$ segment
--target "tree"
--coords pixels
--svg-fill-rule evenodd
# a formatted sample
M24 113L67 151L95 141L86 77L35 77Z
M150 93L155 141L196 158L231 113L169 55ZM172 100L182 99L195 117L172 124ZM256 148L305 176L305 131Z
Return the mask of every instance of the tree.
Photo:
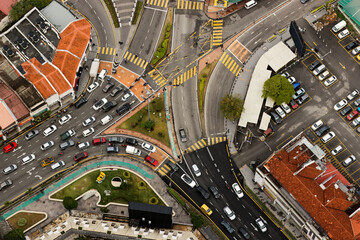
M224 97L223 97L220 103L220 109L224 117L232 121L240 117L243 110L243 100L239 97L241 96L233 96L229 94L228 94Z
M25 236L22 230L20 229L14 229L16 230L12 230L9 232L4 236L4 240L24 240L25 238Z
M36 7L40 10L49 4L53 0L20 0L22 1L17 1L17 3L13 5L11 11L10 9L10 14L9 14L12 21L17 21L22 17L34 7Z
M191 213L191 223L192 223L194 228L199 228L204 224L204 220L202 216L194 213Z
M150 120L148 122L147 120L144 124L143 122L143 128L147 129L148 131L152 131L154 130L155 122L156 121Z
M295 92L293 85L288 81L288 79L280 75L276 75L270 78L271 79L266 80L263 86L263 93L262 97L265 98L269 97L275 101L276 105L279 105L284 102L288 104L292 98Z
M63 204L66 209L70 211L70 210L75 209L77 208L78 204L78 202L76 200L69 196L66 196L63 200Z

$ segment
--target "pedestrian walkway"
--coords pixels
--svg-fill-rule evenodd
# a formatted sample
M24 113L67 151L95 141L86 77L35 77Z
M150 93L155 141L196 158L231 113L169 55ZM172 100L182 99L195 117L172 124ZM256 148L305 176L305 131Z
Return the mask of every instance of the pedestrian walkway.
M140 67L141 68L146 69L146 67L148 64L148 62L143 59L142 59L135 54L131 53L127 51L124 56L123 59L125 59L125 61L127 61L136 65Z
M212 46L220 46L222 43L222 38L223 24L223 20L213 20L212 23L212 30L213 28L212 35Z
M178 154L174 138L172 123L171 118L170 108L169 104L168 91L164 91L165 97L165 106L167 127L170 143L173 155L174 156L178 156Z
M168 81L169 80L165 78L157 69L155 69L151 70L148 74L148 76L150 76L155 83L159 86L159 88L163 87Z
M117 48L107 47L100 47L99 46L98 51L97 53L99 54L112 55L116 55L117 51Z
M242 44L237 40L236 40L229 46L228 50L242 63L245 63L250 57L252 53Z
M173 169L169 166L169 162L173 163L171 164L176 164L176 163L173 159L169 158L168 161L164 161L163 164L162 163L158 169L158 173L163 176L164 176L172 170Z
M169 0L147 0L146 3L148 5L156 6L158 7L167 8L168 6Z
M203 9L204 4L203 2L195 1L178 0L177 1L177 9L181 9L194 10L198 10L202 11Z
M225 136L216 136L218 137L213 137L205 139L202 139L192 145L185 150L184 152L190 152L198 150L207 146L209 146L217 144L221 142L227 141L227 137Z
M177 86L179 86L184 83L189 79L195 76L196 76L197 66L194 66L194 67L182 73L175 78L173 79L173 83L174 89Z
M132 17L133 17L136 6L136 1L132 0L112 0L112 1L114 5L115 11L119 20L120 26L121 27L125 26L129 26L131 25Z
M236 76L238 76L239 72L240 72L241 68L239 64L238 65L234 56L233 58L233 55L226 52L224 52L220 58L219 61L224 64L226 68Z

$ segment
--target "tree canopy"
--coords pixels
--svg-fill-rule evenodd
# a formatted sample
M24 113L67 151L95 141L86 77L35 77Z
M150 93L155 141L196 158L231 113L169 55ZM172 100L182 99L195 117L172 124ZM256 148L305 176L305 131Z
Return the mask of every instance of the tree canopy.
M194 213L191 213L191 223L192 223L194 228L199 228L204 224L204 220L202 216Z
M269 97L273 99L275 101L276 105L279 105L284 102L288 104L292 98L295 92L293 85L288 81L288 79L280 75L276 75L270 78L271 79L266 80L263 86L263 93L262 97L266 98Z
M11 10L9 14L12 21L17 21L22 17L34 7L36 7L40 10L52 2L52 0L20 0L22 1L17 1L17 3L13 5Z
M24 240L25 238L25 236L22 230L20 229L14 229L16 230L12 230L9 232L4 236L4 240Z
M233 96L229 94L228 94L224 97L223 97L220 103L220 109L224 117L232 121L240 117L243 110L243 100L239 97L241 96Z
M65 196L67 197L64 197L63 202L64 207L68 210L76 209L78 205L78 202L76 200L69 196Z

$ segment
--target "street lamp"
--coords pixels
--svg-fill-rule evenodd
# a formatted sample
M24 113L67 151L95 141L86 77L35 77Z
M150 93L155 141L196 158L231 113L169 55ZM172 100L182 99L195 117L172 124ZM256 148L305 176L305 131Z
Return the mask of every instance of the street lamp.
M143 95L140 96L145 100L147 97L148 103L148 121L150 121L150 103L149 105L150 101L150 92L151 91L147 90L147 84L145 85L144 83L145 87L145 94L146 94L145 96Z

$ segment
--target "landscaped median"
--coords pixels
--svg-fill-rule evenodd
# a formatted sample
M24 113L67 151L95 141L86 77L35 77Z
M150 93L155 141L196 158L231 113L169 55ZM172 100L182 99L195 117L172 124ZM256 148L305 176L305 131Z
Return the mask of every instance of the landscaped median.
M20 229L25 232L31 228L37 225L47 219L47 214L42 212L26 211L22 210L14 214L6 219L12 229Z
M147 204L162 205L166 205L161 198L160 198L146 181L133 172L128 170L108 167L110 168L102 168L101 171L98 169L90 172L71 183L50 196L49 198L53 200L62 200L68 196L75 199L79 199L90 190L96 190L100 196L98 203L98 205L104 207L112 203L119 204L129 204L129 202L138 202ZM121 179L120 187L113 186L112 181L115 178ZM105 175L102 179L102 181L97 182L100 172L103 172Z

